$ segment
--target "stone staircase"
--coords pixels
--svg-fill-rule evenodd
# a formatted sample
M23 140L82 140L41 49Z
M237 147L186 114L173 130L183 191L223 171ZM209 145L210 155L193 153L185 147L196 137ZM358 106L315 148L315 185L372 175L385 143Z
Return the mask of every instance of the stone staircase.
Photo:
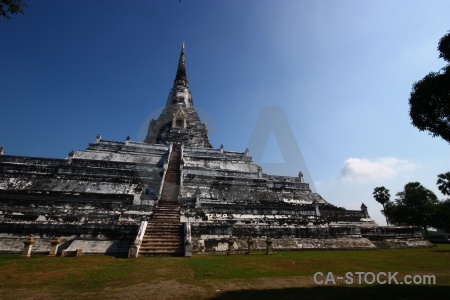
M180 172L181 150L179 146L174 145L169 160L168 167L163 185L162 194L157 207L153 209L153 216L147 227L139 252L140 255L184 255L183 238L184 237L183 226L180 222L180 210L178 202L178 197L180 185Z

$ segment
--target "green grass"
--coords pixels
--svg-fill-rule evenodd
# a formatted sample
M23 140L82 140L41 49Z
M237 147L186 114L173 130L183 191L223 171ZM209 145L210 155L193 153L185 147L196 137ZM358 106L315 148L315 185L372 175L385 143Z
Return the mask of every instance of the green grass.
M394 271L407 273L409 271L430 270L440 273L450 273L450 245L442 245L437 249L407 249L356 251L312 251L290 252L279 252L269 256L259 253L252 255L212 256L197 256L187 262L194 269L196 278L201 280L214 278L225 279L271 277L296 276L311 276L318 271L340 274L347 272L356 272L360 271L381 272Z
M77 258L49 257L42 255L34 255L30 258L24 258L17 254L0 254L0 299L108 299L112 298L155 299L264 299L270 296L279 299L296 299L299 293L306 299L325 299L347 295L347 299L361 298L363 294L365 299L386 298L390 300L392 295L397 295L396 299L432 299L428 295L445 292L450 295L450 245L440 245L436 248L358 251L314 251L278 252L268 257L261 252L251 255L195 255L191 258L169 257L140 257L136 259L116 258L109 256L82 256ZM420 274L435 275L437 279L437 285L433 286L378 285L362 286L318 286L310 283L314 273L319 271L324 273L331 272L337 275L349 272L395 272L412 275ZM302 285L296 284L302 280L309 283Z

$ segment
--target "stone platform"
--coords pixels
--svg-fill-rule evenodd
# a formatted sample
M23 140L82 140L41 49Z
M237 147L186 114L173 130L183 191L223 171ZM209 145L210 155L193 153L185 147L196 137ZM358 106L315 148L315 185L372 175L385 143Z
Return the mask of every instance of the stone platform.
M195 110L187 79L183 44L175 78L164 108L159 118L150 122L144 142L133 142L128 135L123 142L103 140L99 133L85 150L73 151L64 159L31 157L7 155L4 146L0 147L0 252L22 252L25 244L27 252L47 252L60 240L59 250L77 254L120 253L135 257L139 255L191 255L195 253L216 253L247 250L248 239L253 238L254 249L263 249L268 238L271 242L271 248L278 250L332 249L364 249L430 246L421 237L417 229L405 227L380 227L370 218L367 207L362 203L361 210L347 210L336 207L311 190L300 171L298 176L282 176L266 174L253 161L248 148L241 152L225 150L223 146L214 149L209 141L207 124L201 121Z

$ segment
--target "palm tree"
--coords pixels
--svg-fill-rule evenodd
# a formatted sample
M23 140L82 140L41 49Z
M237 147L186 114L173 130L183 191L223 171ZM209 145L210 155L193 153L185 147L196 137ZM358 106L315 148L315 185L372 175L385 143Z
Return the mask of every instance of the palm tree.
M376 187L374 190L373 195L376 201L380 203L383 207L383 211L382 211L385 216L387 225L389 225L389 222L387 216L385 212L386 208L386 204L389 202L390 198L389 190L387 189L383 186L379 187Z

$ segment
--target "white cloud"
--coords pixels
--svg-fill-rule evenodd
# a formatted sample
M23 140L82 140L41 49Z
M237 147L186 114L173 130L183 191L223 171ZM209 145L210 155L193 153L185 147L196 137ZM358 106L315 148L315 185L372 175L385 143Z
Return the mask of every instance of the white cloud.
M402 160L394 157L386 157L384 158L371 159L359 158L350 158L345 161L344 165L341 169L341 177L344 182L358 181L361 182L387 178L388 179L392 179L402 173L415 169L417 166L413 163L406 160Z

